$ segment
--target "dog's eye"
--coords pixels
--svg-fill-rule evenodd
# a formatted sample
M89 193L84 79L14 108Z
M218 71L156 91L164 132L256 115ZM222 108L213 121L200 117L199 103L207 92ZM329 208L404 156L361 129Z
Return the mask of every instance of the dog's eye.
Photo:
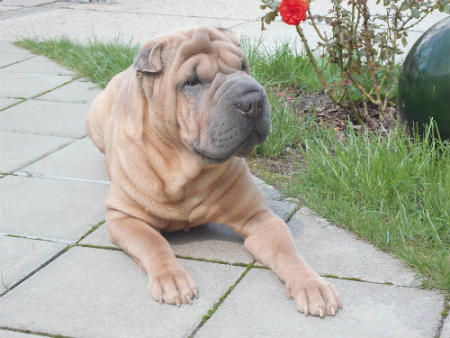
M198 76L195 76L188 78L184 84L183 83L183 87L192 87L198 85L202 84L201 83L200 78L199 80Z
M248 70L248 66L246 61L242 61L241 64L241 68L240 70L244 72L246 72Z

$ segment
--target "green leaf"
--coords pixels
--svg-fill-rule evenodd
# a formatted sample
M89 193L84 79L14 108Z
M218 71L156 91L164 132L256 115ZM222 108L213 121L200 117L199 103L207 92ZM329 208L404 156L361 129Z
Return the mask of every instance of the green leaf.
M402 37L401 42L404 48L405 47L407 46L407 39L404 37Z
M409 8L411 6L406 2L402 2L402 3L399 10L402 11L403 11Z
M416 9L418 8L412 8L411 11L412 18L413 17L417 19L420 17L420 12Z

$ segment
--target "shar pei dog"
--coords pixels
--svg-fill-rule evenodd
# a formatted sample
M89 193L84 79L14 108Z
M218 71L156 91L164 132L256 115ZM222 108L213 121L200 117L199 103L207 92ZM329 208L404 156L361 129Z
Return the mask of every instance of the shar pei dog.
M254 146L263 142L269 133L270 109L265 90L250 74L248 61L232 31L218 28L201 27L154 38L140 48L131 66L115 76L93 102L87 117L87 131L94 144L105 154L106 168L111 181L107 203L106 222L110 239L136 261L148 275L150 293L156 301L177 305L189 303L199 296L195 284L188 273L176 259L162 232L186 229L210 222L225 224L244 238L245 248L258 260L271 269L286 285L288 297L293 297L300 312L317 316L334 315L341 305L338 293L332 284L323 279L308 266L297 251L288 226L267 207L261 192L252 179L244 158L249 154Z

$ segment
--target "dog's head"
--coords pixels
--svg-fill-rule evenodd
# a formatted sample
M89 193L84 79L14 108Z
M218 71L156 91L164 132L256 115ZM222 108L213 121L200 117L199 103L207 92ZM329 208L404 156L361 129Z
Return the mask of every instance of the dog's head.
M270 124L270 110L267 96L262 86L250 75L248 61L235 36L229 30L205 27L159 37L142 46L135 57L134 68L148 102L148 123L152 123L154 132L171 142L178 142L209 163L221 163L233 156L247 156L255 145L262 143L268 135Z

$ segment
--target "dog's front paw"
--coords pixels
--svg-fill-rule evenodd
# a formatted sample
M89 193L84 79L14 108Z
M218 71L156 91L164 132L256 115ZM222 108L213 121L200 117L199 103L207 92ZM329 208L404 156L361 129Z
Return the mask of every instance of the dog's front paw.
M150 291L154 299L159 302L162 303L174 304L178 306L182 304L190 304L194 298L198 298L198 292L192 279L186 271L180 266L172 266L156 272L150 279Z
M295 300L298 311L306 315L309 314L322 317L326 315L334 315L342 305L339 294L333 284L325 280L314 272L305 276L300 276L298 275L286 282L287 292L288 298L293 297Z

